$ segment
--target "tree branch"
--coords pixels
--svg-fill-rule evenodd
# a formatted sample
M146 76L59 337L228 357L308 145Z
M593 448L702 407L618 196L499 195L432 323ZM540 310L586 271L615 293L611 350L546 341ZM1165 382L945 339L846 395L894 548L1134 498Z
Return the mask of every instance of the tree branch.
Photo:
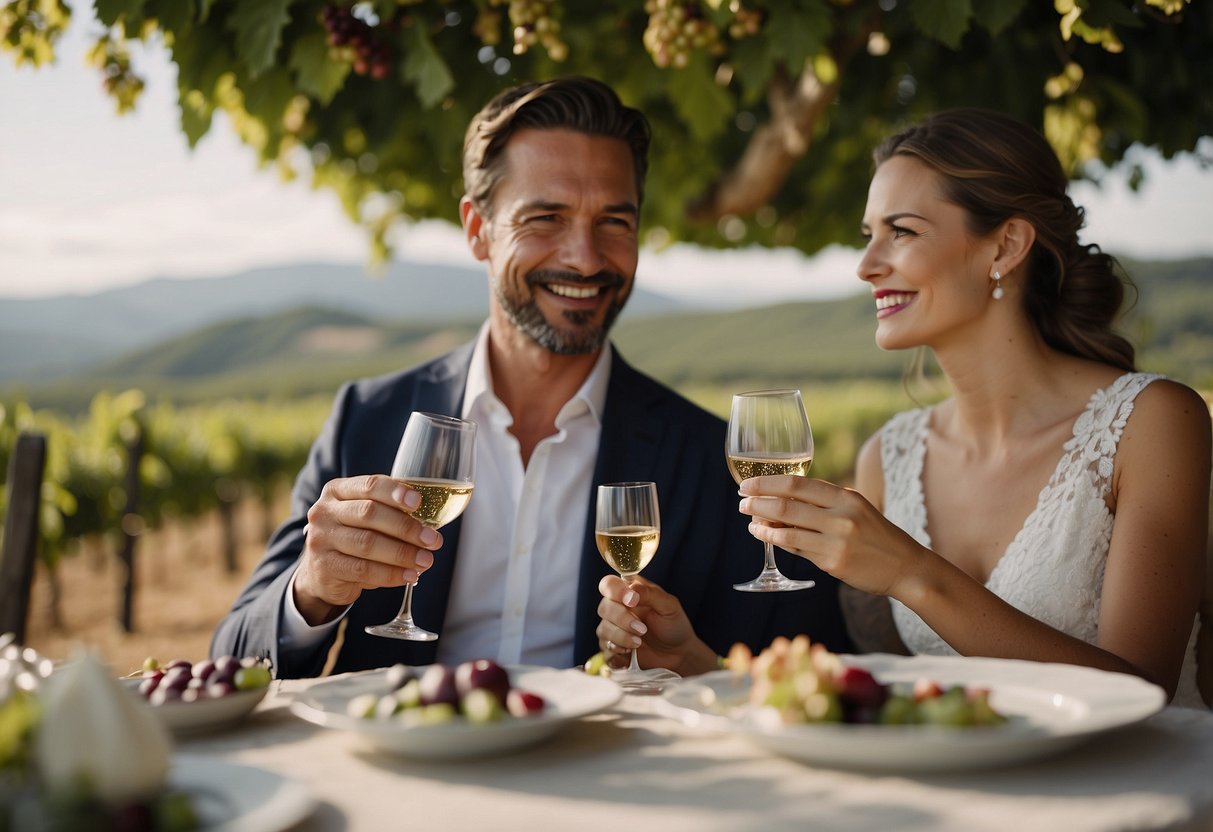
M837 96L839 81L823 84L807 64L799 78L794 83L783 70L773 79L768 95L772 119L756 129L736 165L708 188L705 193L688 201L686 212L692 222L712 223L724 215L747 215L768 203L782 185L794 163L808 151L814 127L826 109Z
M845 65L859 48L863 47L880 19L874 16L852 37L835 44L830 51L837 67L837 78L828 84L820 80L810 64L806 63L799 77L793 81L783 66L777 70L768 93L771 120L756 129L737 163L707 188L705 192L688 200L685 209L686 218L694 223L712 223L727 215L748 215L770 202L785 181L793 165L808 152L816 125L826 110L837 98Z

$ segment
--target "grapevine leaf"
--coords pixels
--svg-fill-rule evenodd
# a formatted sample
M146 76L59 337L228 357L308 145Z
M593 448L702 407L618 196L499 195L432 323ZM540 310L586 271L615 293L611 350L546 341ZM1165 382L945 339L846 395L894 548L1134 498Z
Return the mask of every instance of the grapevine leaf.
M249 115L257 118L267 125L275 125L280 123L287 108L295 94L295 88L286 69L279 67L275 67L253 80L250 80L244 88L244 106Z
M173 57L178 66L178 99L181 112L181 126L191 149L209 130L215 106L214 93L219 77L225 70L225 55L222 50L206 51L198 49L198 40L193 37L175 38L172 49Z
M1145 25L1139 14L1118 0L1089 0L1083 12L1083 21L1094 28L1109 27L1114 25L1139 28Z
M192 148L209 129L216 104L216 90L222 77L230 71L234 56L223 46L217 47L207 36L228 39L217 24L198 23L187 36L174 38L171 47L172 57L178 68L177 79L182 128Z
M751 103L761 100L766 96L774 70L774 65L764 43L756 38L748 38L738 43L733 49L730 55L730 63L734 69L735 75L743 90L743 98Z
M771 57L778 61L782 60L789 69L797 73L808 57L822 51L833 28L831 13L820 0L813 0L794 9L790 4L773 5L764 26Z
M920 31L953 49L958 48L965 33L968 29L972 11L972 0L916 0L909 7L913 19Z
M235 5L227 21L227 28L236 34L235 48L237 54L247 66L250 77L254 78L273 65L275 54L280 44L282 31L290 19L288 8L294 0L258 0L258 2L243 2Z
M390 19L396 12L401 4L396 0L371 0L371 6L378 17L382 21Z
M98 21L106 26L112 26L116 24L119 18L124 17L134 19L141 16L146 0L98 0L95 4L95 13Z
M171 33L178 37L186 35L192 26L195 15L194 0L160 0L151 4L147 10L148 16L155 17L162 31Z
M431 109L446 97L455 86L454 79L447 65L435 48L426 31L418 24L405 29L406 53L401 69L401 77L404 82L415 87L418 97L425 109Z
M294 73L300 91L314 98L326 106L343 86L351 68L349 63L342 61L332 61L329 56L329 48L324 33L318 31L299 37L292 47L289 64Z
M670 71L668 92L676 110L698 140L706 142L721 133L734 110L734 104L726 89L715 82L713 73L701 56L695 56L686 68Z
M179 98L179 104L181 112L181 126L190 148L194 148L202 137L208 132L211 125L214 108L212 104L206 101L195 91L183 92Z
M992 35L997 36L1021 14L1027 4L1027 0L972 0L974 20L988 30Z

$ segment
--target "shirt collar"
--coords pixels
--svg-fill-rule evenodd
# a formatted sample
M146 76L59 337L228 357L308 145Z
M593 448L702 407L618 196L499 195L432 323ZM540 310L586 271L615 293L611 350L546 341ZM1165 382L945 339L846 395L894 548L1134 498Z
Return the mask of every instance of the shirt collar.
M478 406L486 408L490 414L505 413L505 408L493 391L488 355L489 331L489 322L485 321L478 334L473 351L464 392L462 411L462 418L470 418ZM575 394L561 409L556 418L557 427L587 409L600 426L606 402L613 349L608 340L604 345L590 373Z

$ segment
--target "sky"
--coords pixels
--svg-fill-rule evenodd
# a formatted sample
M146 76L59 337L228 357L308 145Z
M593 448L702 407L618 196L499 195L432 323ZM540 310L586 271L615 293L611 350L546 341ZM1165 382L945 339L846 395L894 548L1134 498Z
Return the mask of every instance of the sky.
M253 150L242 145L221 115L192 152L178 126L174 70L162 48L134 52L134 67L148 83L135 112L120 117L102 90L98 71L85 65L84 54L97 27L87 3L73 3L76 13L52 66L15 68L9 53L0 53L0 298L90 293L158 277L219 277L251 268L311 261L366 263L368 249L365 234L346 218L333 195L301 181L285 184L272 169L258 170ZM1124 174L1113 170L1101 187L1077 182L1071 194L1088 212L1083 240L1138 259L1170 259L1213 254L1208 218L1213 204L1213 165L1204 170L1190 153L1166 163L1150 151L1136 154L1148 171L1147 183L1136 195L1127 188ZM837 246L810 258L791 250L709 251L679 244L660 252L642 250L638 285L673 297L725 306L841 296L862 289L854 273L860 252ZM430 222L403 228L394 241L399 257L425 263L445 263L480 268L466 250L461 232L450 224ZM744 294L736 291L742 275L762 275L761 282L746 277ZM1205 138L1201 152L1213 159L1213 138Z

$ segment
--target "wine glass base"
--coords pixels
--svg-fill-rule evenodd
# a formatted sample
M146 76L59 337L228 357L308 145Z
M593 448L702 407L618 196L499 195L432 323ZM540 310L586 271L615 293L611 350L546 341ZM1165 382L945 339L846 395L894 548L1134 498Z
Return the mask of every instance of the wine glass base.
M757 593L793 591L811 588L815 586L815 581L809 580L797 580L791 579L779 573L770 574L764 573L755 579L748 582L733 585L734 590Z
M668 684L683 679L678 673L661 668L635 671L624 669L610 671L608 677L619 685L626 693L638 695L656 695L661 693Z
M365 632L372 635L412 641L427 642L437 640L438 635L412 624L396 621L392 621L381 625L365 626Z

